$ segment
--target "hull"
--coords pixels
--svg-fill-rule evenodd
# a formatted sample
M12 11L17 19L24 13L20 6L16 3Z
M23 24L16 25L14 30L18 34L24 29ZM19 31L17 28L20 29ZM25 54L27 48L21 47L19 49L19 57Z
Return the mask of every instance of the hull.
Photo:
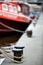
M8 28L8 27L14 28L13 29L17 29L17 30L25 31L28 26L30 25L31 21L29 23L17 22L18 21L6 20L6 19L0 19L0 22L1 24L0 24L0 34L6 34L6 33L10 33L10 32L16 32ZM2 25L5 24L5 25ZM5 27L8 26L8 27ZM4 23L2 24L2 23ZM7 25L5 26L5 25Z

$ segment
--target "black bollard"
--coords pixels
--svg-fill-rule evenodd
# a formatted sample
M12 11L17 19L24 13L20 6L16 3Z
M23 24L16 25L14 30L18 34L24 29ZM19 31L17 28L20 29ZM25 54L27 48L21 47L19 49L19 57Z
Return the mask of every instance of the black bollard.
M18 61L22 61L23 49L14 49L12 50L14 54L14 60Z
M28 31L27 30L27 35L28 37L32 37L32 30Z
M18 49L22 49L26 47L22 46L15 46L14 48Z

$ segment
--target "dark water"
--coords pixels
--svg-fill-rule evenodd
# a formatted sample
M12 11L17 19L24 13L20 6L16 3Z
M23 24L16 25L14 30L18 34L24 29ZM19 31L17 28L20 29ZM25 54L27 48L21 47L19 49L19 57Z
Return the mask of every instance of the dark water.
M8 33L0 35L0 46L10 45L12 43L16 44L16 43L19 39L21 37L22 33L14 32L10 33Z

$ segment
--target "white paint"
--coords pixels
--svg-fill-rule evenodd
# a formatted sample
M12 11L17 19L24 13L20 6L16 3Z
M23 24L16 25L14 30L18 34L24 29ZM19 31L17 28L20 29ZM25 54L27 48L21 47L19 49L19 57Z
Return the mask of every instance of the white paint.
M19 13L21 11L21 7L19 5L17 7Z

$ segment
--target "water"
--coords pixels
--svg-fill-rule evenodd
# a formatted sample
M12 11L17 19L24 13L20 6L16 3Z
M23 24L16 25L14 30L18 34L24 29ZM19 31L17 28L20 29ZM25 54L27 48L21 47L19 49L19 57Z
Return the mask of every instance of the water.
M16 44L16 43L19 39L21 37L22 33L14 32L10 33L11 34L7 33L2 35L0 35L0 46L10 45L11 43L14 44L12 43Z

